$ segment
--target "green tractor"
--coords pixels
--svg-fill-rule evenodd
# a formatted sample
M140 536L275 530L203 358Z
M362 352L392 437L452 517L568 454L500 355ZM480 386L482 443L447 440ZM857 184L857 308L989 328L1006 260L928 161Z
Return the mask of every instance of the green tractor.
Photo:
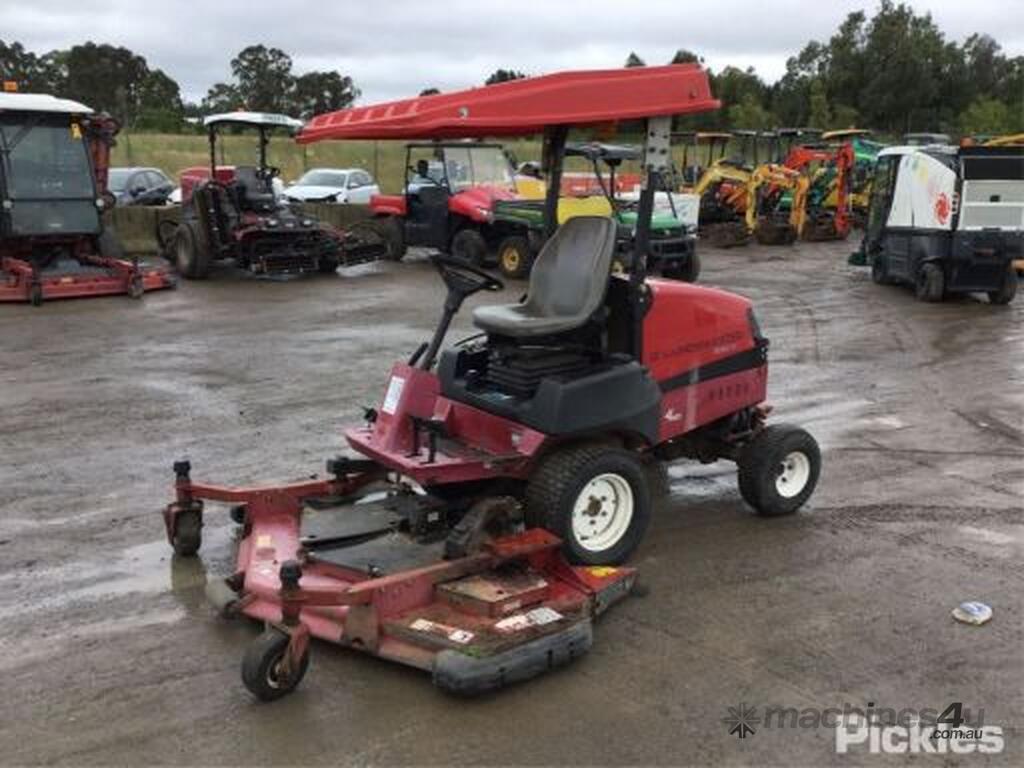
M617 187L616 172L624 161L639 160L639 148L596 143L570 144L565 147L565 157L581 157L590 164L602 195L587 197L561 197L558 208L558 225L575 216L598 215L615 217L619 233L613 265L620 271L628 271L632 260L632 242L637 220L638 193L621 192ZM669 278L693 282L699 277L700 264L696 249L697 215L700 200L696 195L660 190L656 195L655 208L652 218L647 268ZM497 251L499 271L510 278L524 278L529 275L534 259L546 240L545 204L543 200L503 200L495 202L493 227L502 234ZM608 169L607 178L602 170L602 165Z

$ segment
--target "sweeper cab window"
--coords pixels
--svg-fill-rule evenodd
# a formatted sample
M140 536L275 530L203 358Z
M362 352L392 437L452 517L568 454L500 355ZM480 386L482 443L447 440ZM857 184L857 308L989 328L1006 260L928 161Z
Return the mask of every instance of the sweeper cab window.
M99 217L96 205L96 192L86 143L81 125L64 115L45 115L13 112L0 115L0 192L5 203L5 228L11 235L49 235L98 233Z
M1024 156L1005 155L963 156L963 178L961 194L960 230L998 229L1019 231L1024 229Z

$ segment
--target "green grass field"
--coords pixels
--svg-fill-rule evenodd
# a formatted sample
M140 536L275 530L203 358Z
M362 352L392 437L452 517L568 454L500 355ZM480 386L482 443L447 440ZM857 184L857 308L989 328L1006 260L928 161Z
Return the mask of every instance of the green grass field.
M399 192L404 182L405 147L403 141L328 141L302 146L285 137L272 138L268 151L269 162L281 168L285 183L296 180L305 170L315 167L361 167L373 173L384 192ZM144 166L160 168L174 180L185 167L209 165L208 142L204 135L187 134L120 134L111 162L116 166ZM235 164L255 164L257 157L257 141L255 135L225 135L218 142L218 163ZM513 152L519 161L539 160L541 149L539 140L519 140L504 143L505 147ZM567 162L566 169L581 171L590 169L577 158ZM682 146L673 148L676 162L681 165L683 154ZM707 164L707 150L702 146L700 163ZM637 170L634 163L627 163L623 170ZM622 137L620 141L627 144L630 137Z
M284 136L272 139L268 152L268 162L281 168L285 183L294 181L307 169L315 167L360 167L372 172L384 192L399 192L404 180L405 147L402 141L328 141L302 147ZM209 165L209 151L207 139L201 135L159 134L121 134L113 151L112 164L116 166L145 166L160 168L175 180L185 167ZM218 163L237 164L255 164L258 155L256 136L245 135L227 135L218 140ZM538 141L519 141L505 144L521 160L539 159L540 145Z

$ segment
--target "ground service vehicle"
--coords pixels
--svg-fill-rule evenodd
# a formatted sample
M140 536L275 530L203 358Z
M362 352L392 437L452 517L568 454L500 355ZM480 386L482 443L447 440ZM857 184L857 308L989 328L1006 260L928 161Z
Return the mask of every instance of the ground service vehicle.
M589 142L566 144L564 156L582 158L589 163L603 196L599 198L562 198L559 205L559 224L573 215L594 214L612 216L618 225L618 241L614 262L618 269L628 270L632 261L633 248L632 237L636 224L638 200L629 200L617 193L616 172L624 161L637 161L642 154L639 147ZM693 214L687 221L681 207L683 195L666 188L659 191L666 202L652 213L647 269L667 277L695 282L699 275L700 265L696 250L697 219ZM513 200L495 202L492 227L502 235L497 248L499 269L505 277L518 278L528 275L535 257L543 244L546 230L544 201ZM690 205L689 213L696 214L696 206Z
M448 291L433 338L392 368L382 401L344 435L357 456L333 460L327 478L281 486L239 489L195 482L188 462L176 463L176 500L164 510L168 538L179 555L194 555L200 544L204 499L230 503L243 527L236 566L222 589L221 607L267 623L268 629L245 655L242 679L257 696L270 700L294 688L306 669L311 635L431 672L438 686L464 693L485 690L541 673L586 652L592 641L591 619L629 591L634 571L620 566L639 543L651 518L652 499L664 485L664 463L685 457L708 461L724 457L738 462L740 493L761 515L791 514L807 500L817 481L820 457L814 438L796 426L768 425L766 347L749 300L716 289L644 276L657 177L668 171L671 115L715 109L705 72L694 64L560 73L434 97L356 108L314 117L298 140L543 135L549 236L534 266L525 300L477 308L472 317L481 334L442 352L448 326L468 295L502 289L500 281L465 261L439 254L433 260ZM645 138L643 193L637 213L634 267L628 276L611 274L617 225L608 217L576 217L555 228L565 141L571 126L603 126L614 121L636 120Z
M953 293L983 292L993 304L1008 304L1016 295L1018 280L1012 262L1024 256L1024 146L977 146L959 147L931 145L886 148L879 153L874 175L868 220L861 249L876 283L899 283L913 285L919 300L936 302Z
M272 131L296 132L302 125L301 121L277 113L233 112L204 117L210 148L210 170L204 174L183 173L181 178L182 204L180 222L162 221L157 234L165 256L174 262L180 274L191 279L206 278L214 261L230 259L239 267L254 274L275 275L315 272L333 273L339 266L375 260L387 254L383 242L369 227L346 233L328 226L311 216L300 212L275 193L274 183L281 171L267 162L267 149ZM257 165L218 166L216 161L218 133L226 128L255 129L258 134Z
M439 141L407 144L406 177L403 195L376 195L371 198L370 206L388 240L391 252L399 256L410 246L423 246L447 252L476 264L484 264L497 245L499 237L492 226L494 202L518 198L514 168L500 144L464 141L450 142Z
M110 117L96 114L84 104L47 95L5 92L0 96L0 301L29 302L37 306L49 299L126 294L138 299L145 291L174 286L174 278L164 269L144 266L136 259L127 259L114 232L105 227L101 214L115 202L106 185L110 150L120 126Z

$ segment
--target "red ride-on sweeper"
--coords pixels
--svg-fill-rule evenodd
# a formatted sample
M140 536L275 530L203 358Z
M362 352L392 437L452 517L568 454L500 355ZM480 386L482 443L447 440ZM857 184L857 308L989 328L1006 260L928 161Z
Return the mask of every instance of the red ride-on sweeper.
M308 665L310 636L431 671L436 684L451 691L480 692L538 674L585 653L592 641L591 620L632 589L634 570L621 566L644 535L667 462L682 458L737 461L741 494L760 515L791 514L807 500L817 481L820 458L815 439L798 427L766 424L766 346L748 300L716 289L644 276L654 192L670 163L671 116L714 109L706 74L697 64L555 74L470 91L331 113L312 119L298 140L543 135L548 194L545 221L554 223L568 127L636 120L646 139L633 268L629 275L611 274L617 224L608 217L574 217L552 232L535 262L526 299L518 303L479 307L473 315L481 334L441 352L450 322L468 295L502 289L501 283L477 267L441 254L433 259L448 292L434 337L392 368L380 405L344 435L358 457L329 460L327 477L277 487L234 488L195 482L187 460L176 463L176 500L164 510L167 535L178 555L193 555L199 549L204 500L228 503L242 531L234 574L210 590L223 611L262 620L268 629L244 656L244 684L260 699L276 699L296 686Z
M44 300L119 294L140 298L145 291L174 286L174 278L161 268L147 267L125 258L121 244L113 232L105 227L100 214L115 201L106 189L110 150L119 127L116 121L77 102L48 95L0 92L0 301L42 304Z

